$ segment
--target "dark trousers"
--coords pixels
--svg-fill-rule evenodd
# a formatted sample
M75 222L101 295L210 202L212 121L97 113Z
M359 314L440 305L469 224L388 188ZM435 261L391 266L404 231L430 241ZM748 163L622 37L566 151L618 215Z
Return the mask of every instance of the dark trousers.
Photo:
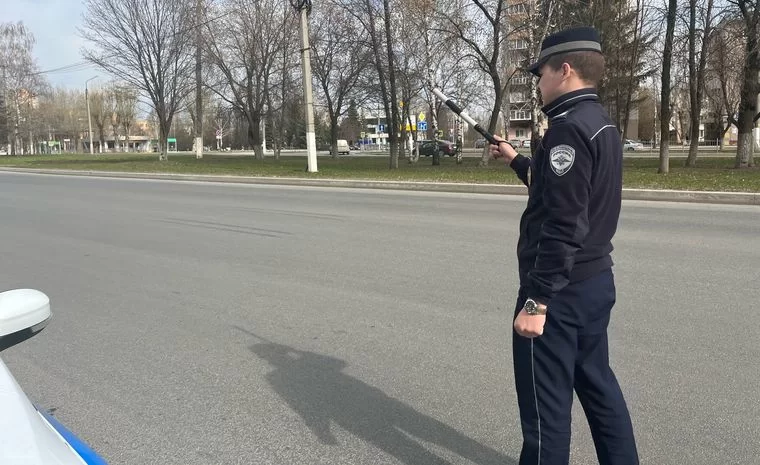
M516 386L523 436L523 445L519 463L523 465L567 465L569 461L569 450L571 434L571 411L574 389L587 416L600 465L635 465L639 463L630 416L618 382L609 364L607 331L611 310L615 302L615 285L612 271L608 270L586 280L568 285L550 302L543 335L532 339L522 337L513 332L513 354ZM522 308L527 296L521 288L515 311L515 317Z

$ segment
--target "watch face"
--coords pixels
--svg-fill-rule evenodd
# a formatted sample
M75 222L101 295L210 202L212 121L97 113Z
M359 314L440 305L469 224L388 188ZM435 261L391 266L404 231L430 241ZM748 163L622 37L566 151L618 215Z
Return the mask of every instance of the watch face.
M536 313L537 311L537 307L536 303L532 300L528 299L525 304L524 307L527 313L532 315Z

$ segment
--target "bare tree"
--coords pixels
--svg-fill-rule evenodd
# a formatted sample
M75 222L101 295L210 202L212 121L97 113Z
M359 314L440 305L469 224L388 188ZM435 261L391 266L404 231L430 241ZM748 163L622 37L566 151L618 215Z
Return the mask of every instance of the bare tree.
M735 164L735 168L745 168L754 166L753 152L755 143L753 139L753 127L760 118L757 106L758 94L760 90L760 0L729 0L737 8L743 21L745 40L745 53L746 59L743 71L738 123L738 143Z
M32 110L36 104L37 98L45 89L46 83L39 73L37 65L32 56L32 51L35 41L34 37L26 28L22 22L16 23L0 23L0 85L2 85L3 109L2 122L5 123L2 129L6 136L7 143L10 147L10 153L14 155L24 152L29 153L34 150L34 143L31 135L28 147L24 148L22 129L22 121L28 125ZM13 129L9 127L12 123Z
M600 100L621 132L621 137L627 137L632 113L640 102L638 95L640 84L653 76L657 68L648 58L656 36L656 23L651 22L652 12L645 0L609 0L584 2L579 1L559 2L557 17L562 27L591 24L600 32L601 44L606 59L605 74L598 86Z
M360 32L347 11L331 3L324 3L320 9L315 9L312 14L312 36L311 43L312 51L313 73L317 80L330 119L330 139L332 156L337 157L338 122L341 117L345 115L351 95L355 93L360 78L371 61L370 52L358 39Z
M137 93L133 88L127 85L117 85L114 87L115 103L115 112L121 125L125 139L124 151L129 153L131 129L136 119L137 101L138 98Z
M81 137L87 126L87 116L83 91L73 89L57 88L45 93L40 102L40 118L43 132L48 134L48 140L57 140L61 145L61 150L72 152L81 150Z
M666 18L666 32L664 44L661 85L661 103L660 101L661 115L660 151L659 155L660 161L658 173L669 173L670 122L672 115L670 96L671 86L671 78L672 56L674 34L677 12L677 0L669 0Z
M225 145L223 140L230 135L232 131L233 115L233 110L222 101L218 100L211 105L207 114L212 118L211 122L213 127L216 139L216 150L223 150Z
M89 101L92 120L96 127L99 142L98 153L104 153L105 137L108 123L111 117L111 113L110 96L105 88L99 88L89 92Z
M690 144L689 153L685 165L692 167L696 165L699 142L701 117L705 83L705 72L714 19L713 0L707 0L706 6L702 7L703 1L689 0L688 62L689 76L690 120Z
M735 19L730 17L724 17L716 26L710 45L711 50L708 55L706 78L706 96L711 107L717 130L718 137L721 148L723 147L725 135L732 126L736 127L738 123L737 119L740 97L742 71L745 63L743 25Z
M167 139L174 116L186 95L192 91L194 62L191 51L193 42L191 38L193 32L192 7L186 0L86 0L86 9L80 33L94 48L83 50L85 58L111 74L119 77L146 94L150 99L158 124L160 160L167 160Z
M222 0L215 8L221 18L208 25L206 42L208 58L218 71L218 79L209 83L209 87L222 99L230 105L246 119L248 128L248 145L252 145L257 159L263 159L261 124L266 112L267 96L271 89L274 69L277 65L280 51L285 41L292 38L293 31L297 30L295 16L289 16L291 22L284 28L282 23L283 9L289 7L285 3L275 0Z
M121 142L120 133L119 133L122 126L121 121L121 116L118 110L120 95L114 83L112 83L107 87L106 94L106 106L108 118L107 122L111 128L109 128L114 140L113 151L115 152L124 150ZM108 148L106 144L106 149Z
M284 40L278 52L273 69L270 90L266 96L266 118L269 122L270 132L270 138L275 160L279 160L285 141L286 124L288 104L293 100L294 76L301 71L297 61L292 59L295 54L294 48L298 41L293 37L292 40ZM293 23L293 13L289 10L283 10L279 20L284 31ZM305 114L302 114L305 122Z
M203 77L202 73L203 69L203 30L201 22L205 9L204 0L196 0L195 9L195 106L194 111L190 114L193 119L194 135L194 146L197 159L201 159L203 155L203 110L204 106ZM195 113L196 117L192 117Z
M526 65L536 62L540 54L541 44L551 31L551 26L555 17L555 10L558 6L556 0L545 0L528 6L527 13L529 19L528 26L524 35L527 41L525 60ZM541 110L538 81L531 78L528 83L530 105L531 151L534 154L542 137L544 116ZM545 17L545 21L539 20Z
M388 92L384 91L383 94L384 105L386 109L386 116L390 108L391 119L389 123L390 163L390 169L398 169L398 130L400 121L398 109L398 99L396 75L396 62L394 54L394 38L392 32L392 14L389 0L383 0L383 20L385 28L385 51L387 55ZM376 61L379 67L381 62L380 57L376 55ZM375 51L380 51L376 47ZM384 83L380 83L384 88Z
M378 100L385 111L386 118L391 117L387 122L390 153L389 168L394 169L398 168L398 129L401 121L398 109L398 87L396 65L395 38L392 18L398 13L391 9L391 4L389 0L334 0L340 5L362 26L364 33L368 35L368 43L371 50L379 92Z
M448 16L450 29L456 38L466 44L468 52L479 68L490 79L493 99L488 126L489 132L494 133L497 128L505 94L510 78L521 63L513 63L509 69L505 67L501 55L505 49L503 42L509 38L506 25L507 19L507 2L499 0L492 1L482 0L473 0L469 6L472 10L464 14ZM485 148L479 165L486 166L489 160L489 153ZM551 20L551 15L545 18L547 27ZM535 2L529 2L529 8L533 8ZM549 0L550 5L554 0ZM525 40L521 38L516 40Z
M408 140L407 127L414 135L412 153L408 159L410 163L416 163L419 157L417 140L420 136L412 125L413 108L420 103L416 98L420 97L430 119L433 139L437 139L438 131L441 126L439 117L443 103L438 101L432 92L432 88L438 87L448 94L462 101L469 93L464 90L457 92L451 85L456 77L464 72L463 67L472 75L471 66L467 67L465 63L472 65L472 60L455 50L458 42L449 25L450 20L458 21L463 12L455 7L457 2L441 2L405 0L398 2L400 20L395 23L397 51L395 64L397 69L398 85L401 95L401 117L402 141ZM431 161L433 165L440 165L440 152L435 150Z

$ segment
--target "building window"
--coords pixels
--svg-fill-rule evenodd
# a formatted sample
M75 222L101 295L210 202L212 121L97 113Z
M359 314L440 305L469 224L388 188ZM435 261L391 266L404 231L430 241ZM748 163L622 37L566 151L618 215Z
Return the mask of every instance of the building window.
M529 83L529 81L530 77L526 75L517 75L519 76L514 76L511 81L512 84L517 85L525 85Z
M516 137L519 138L524 138L525 136L525 130L523 129L517 129L516 132Z
M509 41L509 48L512 50L523 50L527 49L528 45L526 40L524 39L515 39Z
M529 120L530 118L530 113L529 111L521 110L511 110L510 113L510 120L518 121L519 120Z

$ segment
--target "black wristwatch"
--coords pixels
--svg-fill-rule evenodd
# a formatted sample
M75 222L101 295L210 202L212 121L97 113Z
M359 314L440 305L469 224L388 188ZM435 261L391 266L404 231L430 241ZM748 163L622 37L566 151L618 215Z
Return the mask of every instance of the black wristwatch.
M545 315L547 311L547 305L541 304L530 298L528 298L525 303L523 308L528 315Z

